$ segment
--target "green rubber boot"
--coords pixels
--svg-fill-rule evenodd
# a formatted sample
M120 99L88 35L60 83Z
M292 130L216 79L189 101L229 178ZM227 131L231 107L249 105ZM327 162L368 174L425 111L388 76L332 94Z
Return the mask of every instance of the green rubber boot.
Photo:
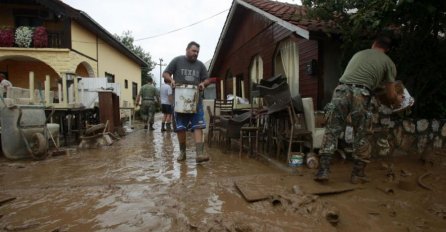
M205 153L204 148L204 143L196 143L196 163L199 163L209 161L209 156Z
M180 161L178 162L186 160L186 144L184 143L180 143L180 154L177 159L177 161Z

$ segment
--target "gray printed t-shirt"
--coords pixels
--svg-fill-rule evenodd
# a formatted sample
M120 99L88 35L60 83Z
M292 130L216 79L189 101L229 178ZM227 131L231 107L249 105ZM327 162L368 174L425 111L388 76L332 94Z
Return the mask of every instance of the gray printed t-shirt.
M188 84L197 85L203 81L208 78L208 74L207 70L205 66L201 61L197 60L195 62L191 62L184 56L178 56L173 59L167 66L164 71L169 73L173 75L173 78L177 84Z

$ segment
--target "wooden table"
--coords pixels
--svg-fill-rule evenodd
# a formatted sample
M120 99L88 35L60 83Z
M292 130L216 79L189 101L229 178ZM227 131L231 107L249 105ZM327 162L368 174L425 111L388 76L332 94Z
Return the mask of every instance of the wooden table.
M60 133L64 140L64 145L68 146L71 145L71 142L76 142L80 135L84 134L85 126L86 116L89 111L93 111L94 109L85 108L85 107L70 108L49 108L45 109L46 113L49 114L54 110L54 112L51 117L50 122L55 122L53 121L59 122L60 126ZM75 134L78 136L73 138L73 134Z

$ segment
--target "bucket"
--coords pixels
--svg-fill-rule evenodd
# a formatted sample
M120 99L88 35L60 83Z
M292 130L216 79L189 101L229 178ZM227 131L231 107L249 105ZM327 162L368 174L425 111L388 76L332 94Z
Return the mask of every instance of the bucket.
M296 153L292 153L290 158L289 165L291 167L298 167L303 165L304 155L303 153L298 152Z
M197 108L199 97L199 92L197 86L193 85L177 85L175 88L175 104L174 106L175 112L180 113L195 113L197 112Z

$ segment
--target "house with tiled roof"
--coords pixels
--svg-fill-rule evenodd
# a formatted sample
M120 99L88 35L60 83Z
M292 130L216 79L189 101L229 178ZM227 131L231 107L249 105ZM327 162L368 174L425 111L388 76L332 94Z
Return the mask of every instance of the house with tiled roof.
M209 70L211 76L217 77L222 81L217 86L217 96L235 93L239 96L243 93L248 99L250 87L253 83L257 83L262 79L267 79L279 75L286 77L293 96L299 94L303 97L313 97L316 109L320 109L330 100L332 91L336 86L341 73L338 63L340 54L340 42L336 40L336 27L334 23L306 18L307 11L305 7L298 5L267 0L234 0L219 39Z
M86 13L81 10L75 9L59 0L0 0L0 72L5 74L15 87L29 88L31 84L28 77L33 71L35 81L34 85L36 88L45 81L47 74L50 78L50 88L57 93L58 83L61 77L67 73L74 74L79 77L106 77L108 82L120 84L120 98L121 106L124 101L132 104L138 90L141 85L141 67L149 65L129 50L109 32ZM21 38L17 38L17 32L20 27ZM40 32L36 33L38 27Z

